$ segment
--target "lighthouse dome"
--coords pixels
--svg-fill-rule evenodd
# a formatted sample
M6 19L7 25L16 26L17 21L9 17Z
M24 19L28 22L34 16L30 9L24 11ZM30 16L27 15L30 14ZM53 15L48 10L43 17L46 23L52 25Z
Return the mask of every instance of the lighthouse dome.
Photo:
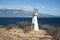
M33 16L38 16L38 11L35 7L33 13L34 13Z

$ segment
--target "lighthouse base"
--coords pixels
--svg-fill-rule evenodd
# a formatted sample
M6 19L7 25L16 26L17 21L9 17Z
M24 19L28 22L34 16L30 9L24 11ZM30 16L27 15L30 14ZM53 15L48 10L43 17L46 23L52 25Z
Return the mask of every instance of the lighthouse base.
M39 28L38 25L37 16L34 16L32 20L32 22L34 25L34 30L37 30L38 32Z

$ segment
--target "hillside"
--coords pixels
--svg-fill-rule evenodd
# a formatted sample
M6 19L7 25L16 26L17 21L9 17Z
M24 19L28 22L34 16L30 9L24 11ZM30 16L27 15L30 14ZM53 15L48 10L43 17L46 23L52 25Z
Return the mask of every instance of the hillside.
M24 33L22 29L13 28L9 30L7 30L4 28L0 28L0 40L52 40L54 38L48 34L45 30L34 31L34 30L27 32L29 33Z
M32 23L24 22L19 22L15 24L11 24L6 26L0 25L0 40L60 40L60 27L56 27L49 25L39 25L41 26L39 31L37 31L33 30L33 24Z
M22 10L10 9L0 9L0 17L32 17L33 12ZM39 13L38 17L59 17L57 16L47 14Z
M49 32L48 34L47 31L43 29L41 29L38 31L34 31L33 28L33 24L32 23L24 22L19 22L16 24L11 24L7 26L0 25L0 40L52 40L53 38L50 34L49 36Z

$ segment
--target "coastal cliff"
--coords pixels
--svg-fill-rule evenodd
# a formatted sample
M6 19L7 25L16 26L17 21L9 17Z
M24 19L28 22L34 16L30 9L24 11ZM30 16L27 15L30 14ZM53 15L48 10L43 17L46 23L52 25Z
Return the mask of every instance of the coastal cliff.
M59 33L60 33L60 27L53 27L48 25L44 25L40 27L40 30L39 31L35 31L33 30L33 27L32 27L33 25L31 23L28 23L28 22L21 22L21 23L17 23L16 25L13 25L13 24L8 25L8 27L7 26L6 27L2 25L0 25L0 40L60 40L60 34ZM31 25L32 25L32 26Z
M7 30L4 28L0 28L0 40L52 40L54 38L48 34L45 30L34 31L34 30L27 32L29 33L23 33L25 32L21 29L13 28L9 30Z

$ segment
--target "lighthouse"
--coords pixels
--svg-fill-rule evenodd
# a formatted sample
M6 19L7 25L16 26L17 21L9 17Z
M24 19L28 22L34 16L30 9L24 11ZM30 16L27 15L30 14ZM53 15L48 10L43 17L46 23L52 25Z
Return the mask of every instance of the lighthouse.
M38 30L37 31L39 30L38 23L37 17L38 15L38 10L34 8L33 15L32 22L34 25L34 30Z

